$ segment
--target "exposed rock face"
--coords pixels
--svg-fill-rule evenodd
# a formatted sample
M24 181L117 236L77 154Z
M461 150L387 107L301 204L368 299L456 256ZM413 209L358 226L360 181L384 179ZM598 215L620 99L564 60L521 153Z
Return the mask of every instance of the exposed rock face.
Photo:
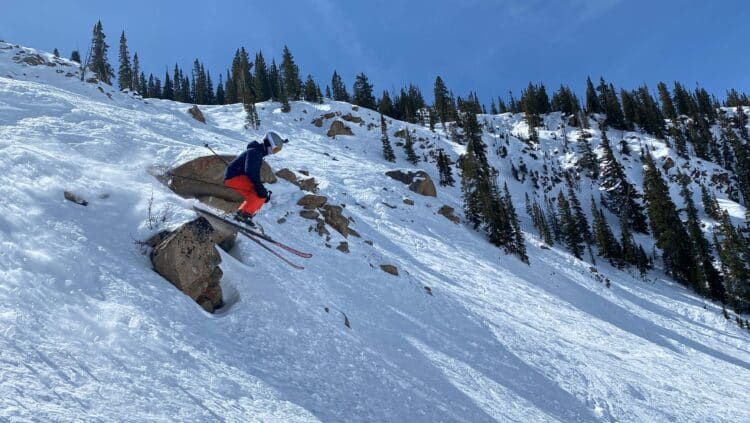
M192 116L195 119L205 124L206 122L205 118L202 112L198 107L197 105L193 105L188 111Z
M436 188L429 174L421 170L416 172L396 170L386 172L386 175L405 184L409 184L408 188L412 191L421 195L435 197L436 195Z
M388 264L386 264L380 266L381 270L392 275L397 276L399 275L398 270L396 266Z
M342 215L342 207L328 204L324 206L322 213L326 224L328 224L345 237L348 237L350 230L348 226L350 221Z
M243 197L233 190L223 185L226 164L236 157L229 155L216 156L211 155L197 158L181 165L171 170L168 176L170 180L169 187L178 194L187 198L199 198L207 196L214 197L230 202L237 203L244 201ZM273 183L277 180L268 164L264 161L261 170L261 180L265 183Z
M307 194L298 201L297 205L303 206L303 208L307 210L311 210L322 207L327 203L327 197L318 195L311 194Z
M363 122L363 120L362 118L358 116L354 116L350 114L346 114L346 115L341 116L342 119L349 122L356 123L358 124Z
M460 221L459 217L454 214L455 209L451 207L446 205L443 205L438 211L437 213L444 216L445 217L451 221L458 224Z
M151 258L155 271L167 279L175 286L193 299L207 311L212 312L223 305L222 292L219 283L223 273L218 266L221 260L214 246L221 241L221 235L214 228L206 218L201 217L183 225L161 241L152 251Z
M334 138L338 135L346 135L350 136L354 135L350 128L345 125L342 121L336 120L332 122L330 129L327 131L327 136Z
M289 169L288 168L284 168L276 172L276 176L289 182L293 184L297 185L297 177L295 173Z

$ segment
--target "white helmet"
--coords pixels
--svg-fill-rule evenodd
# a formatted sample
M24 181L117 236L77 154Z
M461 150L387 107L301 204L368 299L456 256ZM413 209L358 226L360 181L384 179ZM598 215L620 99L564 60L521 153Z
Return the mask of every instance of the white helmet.
M268 150L269 154L273 154L278 153L281 149L283 144L289 141L284 139L277 133L273 131L268 131L263 140L265 146Z

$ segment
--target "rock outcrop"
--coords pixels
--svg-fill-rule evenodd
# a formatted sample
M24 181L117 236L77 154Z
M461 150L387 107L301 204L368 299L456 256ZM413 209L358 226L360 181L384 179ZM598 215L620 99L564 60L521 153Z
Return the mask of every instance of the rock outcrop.
M181 165L168 172L167 177L169 181L168 186L176 193L187 198L213 197L233 203L241 203L244 199L237 192L223 185L226 164L236 157L229 155L211 155L197 158ZM268 163L264 162L261 171L261 180L265 183L274 183L278 181Z
M198 107L197 105L194 105L188 110L192 117L200 122L205 124L206 122L205 118L202 112Z
M350 234L349 221L342 213L343 207L327 204L323 208L322 213L325 223L329 225L346 238Z
M460 221L459 217L454 214L455 209L451 207L446 205L444 205L436 212L439 214L445 217L451 221L457 224L461 222Z
M151 259L154 270L195 301L208 312L212 312L223 305L222 291L219 283L223 273L219 267L221 259L215 247L231 238L234 234L217 230L204 216L184 224L161 240L154 248L151 254Z
M386 175L405 184L408 184L408 188L415 193L426 196L436 197L436 188L430 176L424 171L420 170L416 172L398 170L386 171Z
M311 210L323 207L327 201L327 197L318 195L311 194L307 194L300 199L296 204L304 207L303 208L307 210Z
M350 128L343 123L341 120L336 120L332 122L326 136L334 138L339 135L346 135L350 136L354 135Z
M380 266L381 270L392 275L397 276L399 275L398 270L396 266L388 264L386 264Z
M349 113L349 114L344 115L340 118L346 121L359 124L363 122L362 118L358 116L354 116Z

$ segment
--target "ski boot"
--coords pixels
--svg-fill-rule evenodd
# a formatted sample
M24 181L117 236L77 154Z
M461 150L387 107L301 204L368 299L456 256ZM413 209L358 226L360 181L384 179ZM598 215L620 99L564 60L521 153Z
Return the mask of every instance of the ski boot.
M242 211L237 211L234 215L234 219L237 221L242 223L248 226L248 227L255 228L256 226L252 219L253 215L246 213Z

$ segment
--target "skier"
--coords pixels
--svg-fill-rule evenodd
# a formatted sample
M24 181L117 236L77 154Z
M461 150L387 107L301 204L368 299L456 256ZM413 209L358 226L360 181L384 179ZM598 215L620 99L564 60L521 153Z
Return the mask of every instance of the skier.
M267 155L277 153L282 149L282 144L288 142L275 132L269 130L261 143L254 141L248 144L245 151L235 158L226 168L224 184L237 192L245 198L235 215L235 219L248 225L254 227L252 219L257 212L262 208L264 204L270 201L272 192L264 187L260 175L263 158Z

